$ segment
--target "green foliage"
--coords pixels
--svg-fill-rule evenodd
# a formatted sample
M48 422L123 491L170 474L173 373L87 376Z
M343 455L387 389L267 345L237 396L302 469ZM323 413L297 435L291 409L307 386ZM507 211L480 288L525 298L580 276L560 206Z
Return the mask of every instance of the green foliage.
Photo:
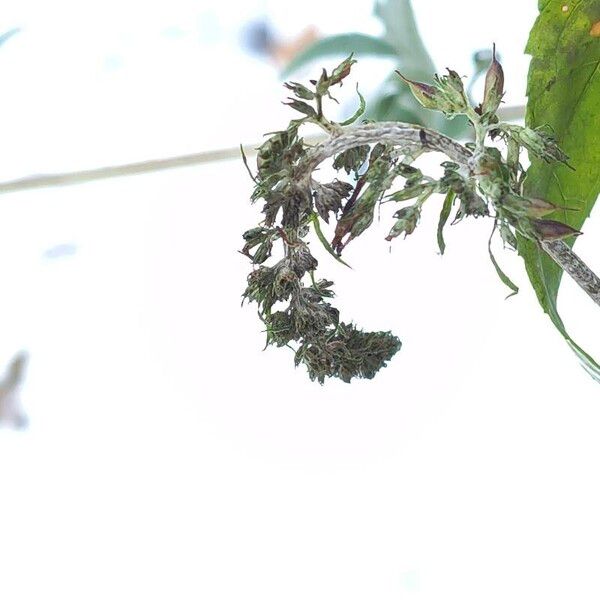
M537 157L530 152L531 165L527 172L524 190L531 197L542 198L561 207L551 214L553 218L577 230L581 228L589 214L600 192L600 136L597 131L600 112L600 38L591 35L592 26L600 21L600 2L596 0L583 0L568 3L561 0L539 0L540 14L532 30L526 51L532 56L528 82L528 100L526 122L530 128L545 128L559 140L572 168L558 162L547 163L543 156ZM557 309L557 296L563 272L535 242L519 237L518 242L519 252L524 259L528 275L542 307L590 372L600 380L600 366L571 339L565 328ZM573 236L566 242L572 245L575 240Z

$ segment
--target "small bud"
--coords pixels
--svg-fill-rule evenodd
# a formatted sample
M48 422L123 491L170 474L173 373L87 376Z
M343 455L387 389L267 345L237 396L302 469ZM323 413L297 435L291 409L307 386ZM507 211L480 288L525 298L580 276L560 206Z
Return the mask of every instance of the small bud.
M542 241L550 241L564 239L573 236L581 235L581 232L564 223L552 220L544 219L532 219L531 223L534 232L537 238Z
M423 107L434 110L443 110L442 105L443 99L438 89L435 87L424 83L413 81L405 77L400 71L396 70L396 73L401 77L404 82L408 84L414 96Z
M314 197L315 207L320 217L327 223L329 223L329 213L332 212L335 216L342 207L342 200L349 196L353 188L351 184L337 180L332 182L327 184L322 184L313 181Z
M484 96L481 108L482 114L489 113L495 113L499 106L503 96L504 90L504 75L502 67L496 57L495 43L493 49L493 56L492 61L487 71L485 81Z
M341 83L343 79L347 77L350 73L352 65L358 62L353 58L353 54L350 54L346 59L335 68L333 70L329 79L329 85L335 85Z

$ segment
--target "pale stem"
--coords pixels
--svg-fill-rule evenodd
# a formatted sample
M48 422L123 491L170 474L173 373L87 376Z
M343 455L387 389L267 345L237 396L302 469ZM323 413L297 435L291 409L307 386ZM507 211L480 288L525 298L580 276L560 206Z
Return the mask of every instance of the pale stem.
M301 182L308 182L312 173L320 163L330 157L354 147L381 142L421 152L432 151L441 152L453 161L467 168L472 157L472 152L454 140L437 132L415 125L398 122L379 122L346 127L332 134L330 138L311 149L299 166L297 176ZM596 304L600 305L600 279L564 242L560 241L541 241L541 247L592 299Z

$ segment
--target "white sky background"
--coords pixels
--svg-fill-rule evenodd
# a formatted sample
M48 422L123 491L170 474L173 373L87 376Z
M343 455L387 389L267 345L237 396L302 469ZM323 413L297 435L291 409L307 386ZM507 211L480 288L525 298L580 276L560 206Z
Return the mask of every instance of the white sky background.
M414 235L390 246L383 241L390 217L348 248L349 273L316 249L323 274L334 279L343 314L366 328L393 329L405 347L372 382L311 384L284 349L260 352L264 339L253 307L238 307L248 266L238 253L241 232L257 221L257 208L249 206L250 183L238 161L85 185L7 195L0 202L0 271L3 283L0 347L3 362L22 347L32 356L22 397L32 424L25 432L0 431L0 597L9 600L48 598L307 599L470 599L597 598L600 527L597 465L600 454L600 400L597 386L586 376L537 305L518 258L497 248L497 256L522 290L508 301L487 257L488 224L473 220L448 229L446 255L441 259L435 246L436 198ZM0 11L1 26L22 25L23 31L0 50L3 125L0 178L156 157L251 141L290 118L279 104L283 91L273 68L243 55L236 44L240 21L262 10L289 37L314 18L324 33L354 29L377 32L370 2L353 4L351 14L340 17L340 3L305 2L302 10L290 3L172 2L156 7L131 2L77 3L5 2ZM415 1L422 32L438 66L469 72L471 50L496 42L504 57L509 104L522 103L527 62L521 53L535 9L532 2L491 3ZM565 281L560 307L576 340L599 356L597 310L570 281ZM599 257L600 226L592 219L576 246L584 258ZM73 245L76 254L49 260L44 253L61 244ZM385 76L387 67L370 63L355 78Z

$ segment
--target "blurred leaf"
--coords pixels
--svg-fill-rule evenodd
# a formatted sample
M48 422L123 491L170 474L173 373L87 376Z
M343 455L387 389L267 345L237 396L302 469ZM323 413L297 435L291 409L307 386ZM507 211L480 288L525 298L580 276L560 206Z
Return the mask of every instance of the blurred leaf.
M401 60L401 70L410 78L431 77L435 70L434 64L423 43L417 27L410 0L379 0L375 7L375 15L381 19L385 28L383 39L395 49L395 53Z
M402 92L399 89L396 93L391 92L381 95L368 105L367 114L368 118L378 121L400 121L417 124L425 125L422 118L421 110L410 93ZM408 107L412 104L412 110Z
M559 163L547 163L532 156L525 184L525 195L536 197L576 210L557 210L551 217L579 230L588 216L600 192L600 178L597 173L600 162L600 138L597 127L600 110L600 39L591 35L592 26L600 20L600 2L596 0L585 0L569 5L569 10L564 13L562 0L539 0L540 14L531 32L526 50L532 57L529 73L526 124L532 128L547 125L554 134L575 170L571 170ZM534 242L518 236L518 249L525 262L528 275L542 307L590 372L600 381L600 366L570 338L557 311L557 297L563 270ZM576 238L571 238L565 242L572 246Z
M9 39L19 32L20 32L20 28L14 28L2 34L0 34L0 46L4 43Z
M477 105L478 103L472 97L471 93L475 84L482 75L486 73L493 58L493 53L492 49L482 49L473 53L472 58L474 71L467 88L467 92L472 104ZM496 52L496 59L501 62L501 56L499 52Z
M395 48L384 40L369 35L358 33L349 33L328 37L317 41L306 49L295 56L282 72L282 77L286 77L303 66L316 60L328 57L352 54L366 56L396 57Z

